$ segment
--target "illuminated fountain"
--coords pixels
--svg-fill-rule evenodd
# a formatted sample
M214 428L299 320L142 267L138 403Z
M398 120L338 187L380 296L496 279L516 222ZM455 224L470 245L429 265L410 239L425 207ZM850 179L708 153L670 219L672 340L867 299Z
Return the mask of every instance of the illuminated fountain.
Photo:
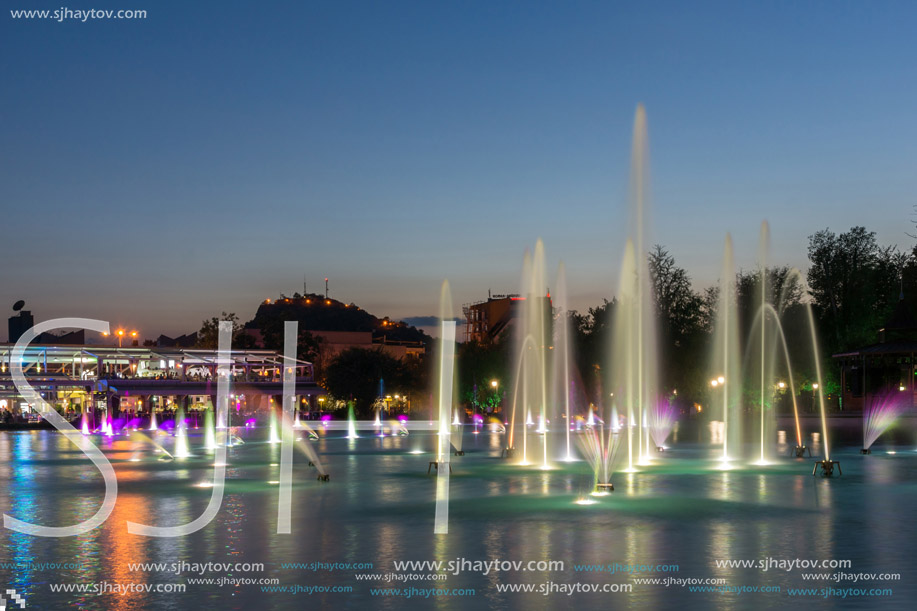
M759 360L760 382L759 387L760 391L759 402L760 421L759 426L760 455L758 461L759 465L769 464L767 453L769 435L775 428L775 409L768 409L769 404L767 400L769 394L768 389L772 387L767 381L773 378L774 358L774 347L773 334L768 335L768 319L770 314L774 313L774 326L779 325L779 318L773 308L768 301L768 284L767 261L769 237L769 227L766 221L761 224L759 241L757 297L756 302L760 304L756 318L756 323L760 326L759 345L759 351L755 351ZM789 378L792 385L791 368ZM787 363L789 368L789 359Z
M348 426L347 439L356 439L359 437L357 433L356 426L356 421L353 402L348 402ZM322 422L326 422L324 418Z
M162 454L159 458L160 461L170 461L174 459L174 456L170 453L159 443L144 433L138 431L131 434L131 440L152 445L155 449L156 452Z
M522 465L528 465L533 458L541 463L542 468L550 468L548 445L549 434L540 435L542 446L541 451L530 452L528 427L535 425L534 410L540 422L546 423L548 419L548 390L550 386L547 353L552 347L550 296L544 282L544 246L539 238L532 255L526 252L523 263L522 286L522 297L515 298L522 301L522 316L515 333L516 361L507 445L503 453L506 457L513 457L516 449L516 429L522 429ZM517 422L524 417L524 424L519 427Z
M464 456L465 454L463 447L463 436L464 426L460 416L460 409L455 409L455 417L452 423L451 437L450 437L453 448L453 454L456 456Z
M572 421L571 422L570 404L572 390L570 376L570 354L571 350L570 341L570 324L567 302L566 275L564 263L559 264L557 287L558 320L557 329L557 350L558 356L555 360L555 397L559 393L560 404L563 408L563 420L565 431L565 448L563 460L568 462L575 460L571 447L570 433Z
M676 408L668 401L657 401L650 410L649 415L649 428L651 437L656 447L656 450L660 452L665 450L665 443L673 428L676 421ZM613 416L613 422L611 428L614 432L615 428L614 420L617 418Z
M204 423L204 449L208 451L212 451L216 449L217 445L216 443L215 426L212 410L206 408L205 412Z
M742 437L740 400L741 392L740 366L736 299L735 292L733 253L731 236L727 235L724 246L723 265L720 278L714 335L714 345L712 366L714 373L710 383L712 396L712 404L721 406L723 429L723 445L722 460L724 469L729 467L729 461L739 457L741 452Z
M905 409L905 402L897 393L889 392L874 398L867 404L863 411L863 447L860 453L871 454L871 447L880 436L896 422Z
M280 436L278 430L278 425L276 412L272 398L269 403L269 443L273 444L277 444L281 442Z
M633 472L636 464L645 464L649 461L650 434L649 427L645 426L647 410L656 401L658 373L655 313L647 257L648 229L647 214L650 200L649 187L648 132L645 111L642 104L637 107L634 122L631 158L629 235L622 260L611 350L612 358L611 384L616 396L623 401L626 417L627 470Z
M605 494L615 489L610 480L613 472L613 467L620 439L620 435L610 431L606 432L605 426L597 426L584 429L576 435L576 440L586 460L590 465L594 473L593 494Z
M183 408L178 408L176 412L175 423L175 450L174 454L176 458L187 458L191 456L189 449L184 412Z
M816 461L813 470L814 476L821 467L823 477L832 477L835 466L842 475L839 461L833 461L830 457L830 448L827 424L827 417L824 396L824 387L821 369L821 355L818 345L815 318L811 302L805 300L804 304L809 332L810 345L812 349L811 356L816 373L816 383L813 384L813 388L816 392L818 400L822 443L824 450L824 460ZM788 282L791 277L802 287L804 294L811 294L805 278L798 269L793 268L787 278ZM805 446L797 446L796 451L797 457L801 457ZM797 417L797 435L798 431L798 415Z

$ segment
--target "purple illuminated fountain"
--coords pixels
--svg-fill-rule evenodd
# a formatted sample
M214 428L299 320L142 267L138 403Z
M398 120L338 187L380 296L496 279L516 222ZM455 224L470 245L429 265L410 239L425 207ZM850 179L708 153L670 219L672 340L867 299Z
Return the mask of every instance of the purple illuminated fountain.
M862 454L871 454L871 447L878 438L898 420L905 407L905 402L897 393L889 392L873 398L863 410L863 445Z
M668 401L657 401L652 407L650 411L648 424L652 438L658 452L664 451L665 443L675 424L676 420L676 408Z

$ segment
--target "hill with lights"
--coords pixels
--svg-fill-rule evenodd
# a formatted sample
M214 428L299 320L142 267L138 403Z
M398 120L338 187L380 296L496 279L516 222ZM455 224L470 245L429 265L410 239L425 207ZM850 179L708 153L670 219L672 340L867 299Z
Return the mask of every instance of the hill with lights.
M349 331L372 332L374 341L401 342L421 342L429 346L433 339L422 331L401 321L392 321L387 317L379 318L352 303L346 303L317 294L297 295L290 297L283 296L275 300L265 300L259 306L254 318L244 326L247 328L262 329L275 326L285 321L298 321L301 329L312 331Z

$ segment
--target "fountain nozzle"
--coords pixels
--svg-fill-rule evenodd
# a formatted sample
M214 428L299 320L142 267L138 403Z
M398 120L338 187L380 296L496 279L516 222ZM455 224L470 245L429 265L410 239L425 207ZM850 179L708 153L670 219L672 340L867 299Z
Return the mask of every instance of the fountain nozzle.
M824 477L833 477L835 465L837 468L838 474L842 476L842 471L840 467L840 462L827 459L820 461L815 461L813 469L813 477L817 472L819 467L821 467L821 475Z
M794 456L797 458L803 458L807 452L810 458L811 456L811 452L808 447L803 445L804 446L796 446L794 449Z
M869 448L864 448L860 450L860 453L863 455L867 455L871 454L871 449Z

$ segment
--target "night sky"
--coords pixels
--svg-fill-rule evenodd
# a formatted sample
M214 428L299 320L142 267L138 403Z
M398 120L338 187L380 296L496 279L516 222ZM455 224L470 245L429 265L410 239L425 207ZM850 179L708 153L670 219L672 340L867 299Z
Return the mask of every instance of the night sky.
M451 281L455 308L493 292L518 292L523 254L540 236L545 242L552 289L557 264L565 261L573 307L584 309L613 295L626 231L630 143L635 106L644 102L649 117L652 188L652 242L664 244L701 288L716 282L725 232L732 232L739 266L754 266L760 221L771 222L773 263L806 267L807 236L826 226L839 233L859 224L877 232L880 242L911 250L917 187L917 5L910 2L359 2L227 2L95 1L68 8L146 8L147 20L52 21L12 19L8 9L60 8L60 2L7 0L0 16L2 263L0 309L24 298L38 321L63 315L101 318L151 336L195 331L203 318L234 310L246 321L262 299L307 288L319 293L330 276L332 297L396 318L437 314L441 280Z

